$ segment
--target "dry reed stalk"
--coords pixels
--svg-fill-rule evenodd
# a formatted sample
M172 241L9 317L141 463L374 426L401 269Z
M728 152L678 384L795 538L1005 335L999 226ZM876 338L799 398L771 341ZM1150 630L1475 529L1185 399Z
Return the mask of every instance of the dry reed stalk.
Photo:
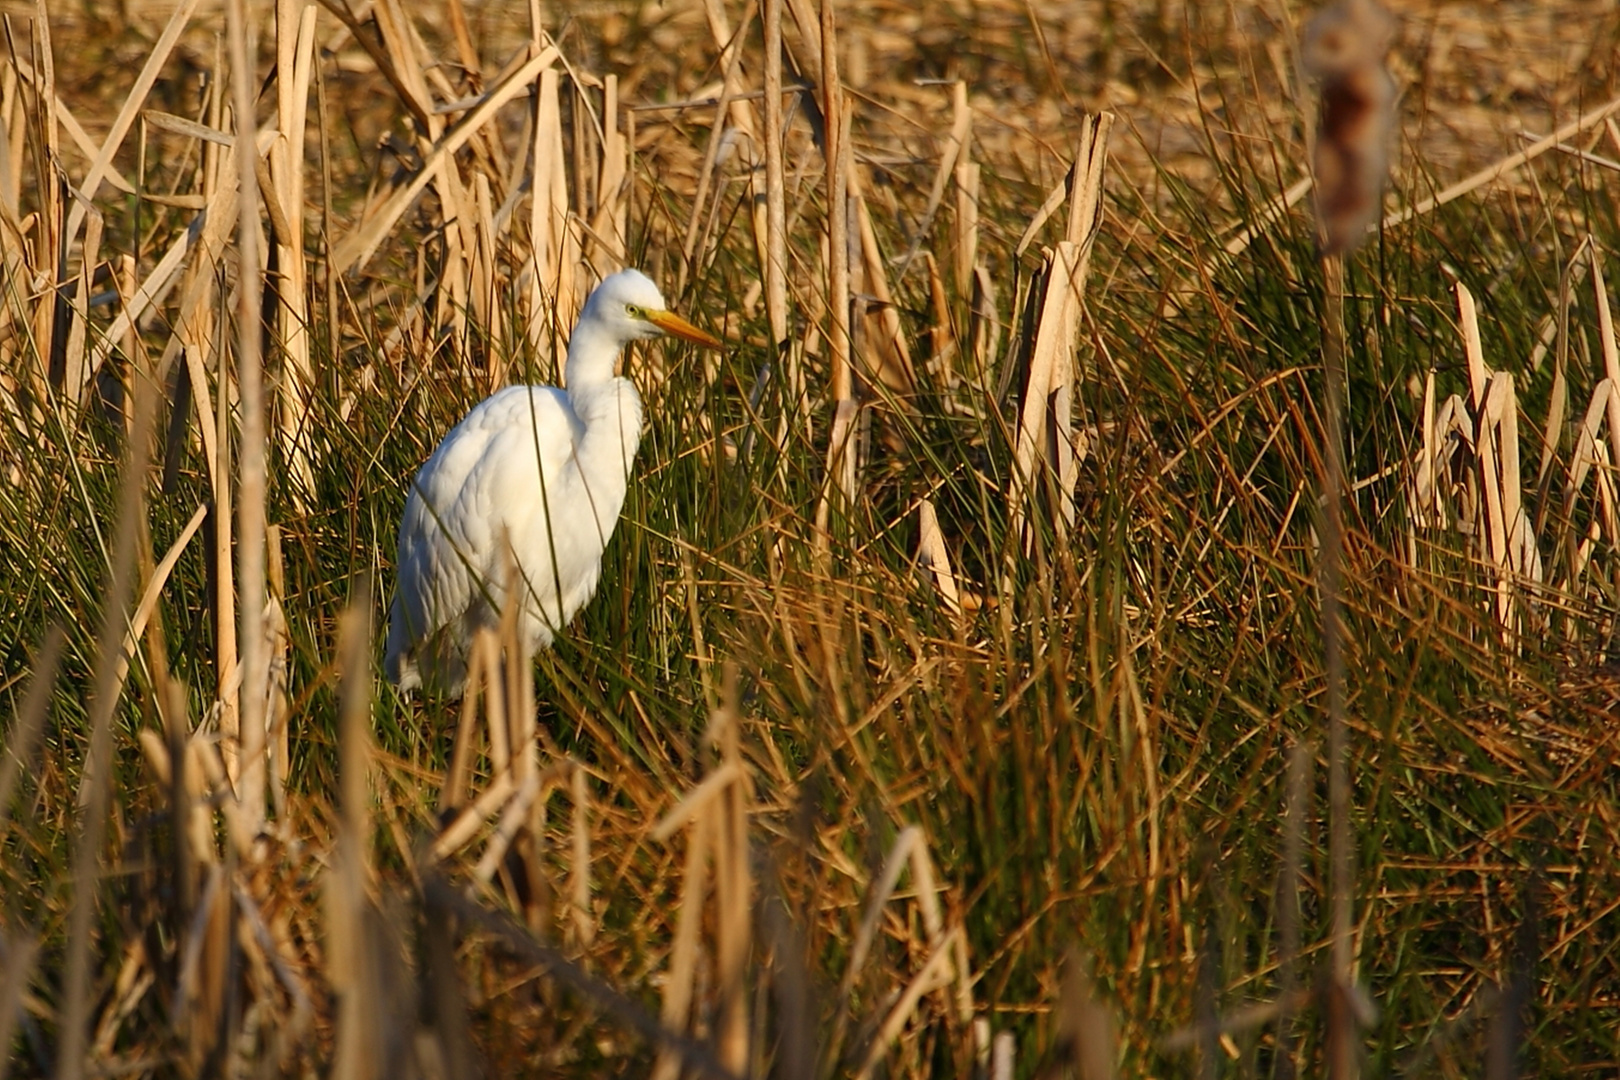
M479 692L486 679L483 665L486 650L475 642L468 655L465 690L460 709L457 729L445 782L437 808L441 820L451 811L459 811L465 802L472 775L473 741L476 736ZM480 633L488 633L487 629L480 627Z
M1105 113L1083 117L1077 138L1078 152L1067 178L1069 209L1064 238L1047 257L1045 273L1046 290L1035 336L1014 450L1011 531L1028 552L1034 541L1026 526L1039 487L1037 461L1045 460L1055 475L1057 500L1055 523L1064 533L1074 520L1073 494L1080 462L1073 440L1074 385L1078 377L1075 356L1091 253L1102 218L1102 185L1113 115Z
M952 977L952 953L956 938L961 932L956 929L950 937L937 943L921 968L906 985L899 998L885 1016L871 1042L859 1068L855 1072L856 1080L870 1080L880 1064L888 1048L899 1036L926 994L949 984Z
M507 702L503 686L500 637L493 631L486 631L475 637L475 647L483 648L484 654L482 666L486 681L485 704L487 736L492 772L497 775L508 774L511 763L511 731L507 717Z
M723 793L714 850L717 933L716 961L720 998L716 1040L720 1062L735 1075L746 1075L750 1063L747 967L752 947L752 887L748 832L749 787L745 773ZM722 763L743 774L736 664L727 662L724 673L721 709L713 716L709 736L719 744Z
M923 499L919 505L919 512L917 557L920 563L933 575L936 586L947 609L954 616L960 616L962 612L960 592L952 569L948 551L939 525L936 511L931 500Z
M543 945L501 913L488 910L461 895L441 878L429 877L423 886L430 907L462 920L464 924L492 934L523 963L536 966L602 1014L676 1057L676 1069L684 1067L711 1080L742 1080L741 1076L724 1067L706 1046L666 1028L639 1003L583 969L555 949Z
M1300 202L1312 189L1315 177L1305 176L1272 199L1248 220L1252 222L1243 226L1224 247L1226 253L1234 257L1243 253L1253 241L1274 226L1287 219L1287 212Z
M130 90L127 94L108 134L102 141L99 151L78 187L88 197L93 199L101 182L110 173L112 160L138 116L144 103L168 58L197 8L201 0L181 0L172 13ZM68 216L63 244L71 243L83 222L89 204L76 204ZM44 2L40 6L40 15L44 16Z
M148 622L155 611L163 589L185 549L207 519L207 506L199 506L162 559L155 566L130 619L117 660L115 685L119 694Z
M979 227L979 205L983 166L971 159L971 142L962 146L955 170L956 192L956 211L953 225L954 237L954 268L958 296L971 297L974 291L974 271L978 263Z
M253 109L257 86L248 52L246 0L228 0L227 15L238 172L238 253L236 352L240 419L240 455L237 466L236 576L239 593L238 623L241 681L239 700L241 771L239 795L247 828L257 832L265 809L266 714L269 658L264 632L266 586L265 551L267 466L263 363L261 337L263 261L259 249L258 138Z
M775 364L781 366L790 362L793 354L788 342L787 262L786 253L786 195L783 156L786 133L782 99L782 0L760 0L763 8L764 62L764 117L766 256L763 264L767 315L770 327ZM786 385L794 389L800 385L797 371L785 371Z
M590 816L591 800L588 774L583 766L574 762L571 771L573 863L570 874L571 918L576 943L583 949L589 949L595 940L596 928L591 900L592 889Z
M485 791L462 810L440 834L429 849L431 859L441 862L471 841L485 822L497 812L512 795L517 787L509 771L504 770L495 774Z
M312 436L306 431L315 384L311 358L304 239L305 180L304 176L305 138L317 8L311 0L277 0L275 21L277 118L278 136L270 151L269 170L275 200L285 216L285 231L276 229L277 267L280 277L276 284L278 340L281 359L279 387L282 447L293 482L288 488L297 506L313 490L314 476L310 456Z
M952 179L959 175L959 163L966 161L972 128L972 112L968 103L967 83L959 79L952 82L952 102L953 122L941 152L940 163L931 186L925 207L908 248L898 266L897 274L902 277L921 250Z
M197 903L183 934L176 995L180 1001L178 1033L186 1045L184 1059L191 1070L199 1070L216 1047L221 1030L225 1001L225 969L229 951L229 893L225 885L227 872L223 866L215 864L208 867Z
M851 208L854 214L860 253L861 291L872 298L869 302L863 299L862 308L870 337L879 347L868 352L874 366L868 373L868 386L882 385L892 394L905 399L916 390L916 377L909 345L905 336L888 278L886 263L878 243L869 207L863 194L859 174L854 168L851 143L848 176Z
M714 710L706 738L719 744L721 763L660 820L650 836L662 842L690 824L682 892L662 1007L662 1022L669 1031L682 1031L690 1019L700 959L699 941L708 886L706 869L713 858L716 938L715 960L719 997L716 1025L717 1058L725 1069L738 1076L747 1074L750 1060L750 1032L746 970L752 946L753 892L748 825L752 789L741 758L736 666L726 664L719 707ZM654 1080L672 1080L680 1065L671 1049L661 1051L653 1072Z
M629 147L619 124L620 107L617 75L609 74L604 77L603 133L596 213L592 222L589 255L597 277L603 278L628 264L628 221L629 199L628 169Z
M63 359L64 367L61 389L64 398L70 404L83 405L89 384L86 346L91 294L104 228L104 216L92 207L88 212L80 264L74 295L70 305L71 326Z
M1620 386L1620 340L1617 336L1602 268L1602 257L1597 244L1588 239L1587 249L1590 261L1591 277L1599 325L1599 342L1603 358L1605 376L1615 385ZM1620 432L1611 432L1616 459L1620 461Z
M956 1009L964 1027L973 1028L972 975L966 956L966 943L957 929L946 935L934 870L921 827L910 825L903 829L890 851L879 877L873 882L861 922L854 938L840 987L833 1025L826 1046L826 1062L837 1062L847 1032L854 985L865 966L883 914L903 874L909 867L930 950L930 958L910 981L899 1002L891 1010L863 1059L861 1074L869 1076L924 994L951 984L953 976L957 986ZM976 1031L981 1055L988 1050L986 1034Z
M488 342L484 350L484 368L491 392L501 389L507 379L502 351L496 341L497 331L496 317L501 275L501 253L489 186L489 175L476 171L473 175L473 239L468 276L473 324Z
M155 982L155 975L147 961L144 941L132 940L125 945L121 965L105 1004L95 1026L95 1035L91 1042L91 1057L104 1061L113 1056L115 1043L122 1021L129 1016Z
M0 245L0 270L7 280L20 280L19 275L34 276L26 258L28 246L19 217L23 167L21 136L26 134L26 124L21 118L22 81L18 69L20 59L13 48L9 50L11 63L0 68L0 228L9 241ZM0 377L0 391L7 406L15 408L16 383L10 373L18 368L18 357L13 342L19 332L17 307L8 302L0 304L0 370L9 374Z
M180 771L173 779L180 833L184 835L184 856L190 860L186 865L187 879L194 883L196 866L206 867L218 861L213 817L209 800L208 760L210 756L205 750L197 730L180 739L171 738L171 744L179 742ZM234 819L234 803L226 801L227 816ZM194 891L188 888L185 898L188 904L195 901Z
M55 106L56 92L54 62L46 4L38 0L31 26L30 44L34 70L39 74L34 86L33 115L30 129L35 139L36 189L39 205L35 222L36 245L32 268L37 278L42 275L52 292L49 301L42 295L32 310L33 363L20 372L18 382L25 389L30 411L37 417L43 390L54 358L57 307L56 291L61 280L67 242L63 222L63 199L59 179L49 163L59 161L59 130Z
M548 65L540 74L532 155L531 214L530 233L534 273L530 290L531 342L541 356L550 356L552 347L571 327L580 302L576 277L577 251L569 218L569 206L559 96L560 74ZM555 361L559 374L562 364L558 357Z
M1598 513L1583 538L1569 531L1565 541L1567 569L1564 588L1571 592L1580 592L1582 578L1605 534L1612 545L1620 534L1620 497L1611 473L1614 462L1620 462L1620 352L1597 247L1589 241L1585 246L1589 258L1605 377L1598 383L1579 428L1565 481L1564 520L1573 522L1575 508L1590 474L1597 489ZM1608 426L1608 440L1602 438L1605 418Z
M1298 741L1288 750L1283 855L1276 902L1278 986L1277 1043L1275 1076L1280 1080L1291 1080L1298 1074L1294 1053L1296 1041L1293 1025L1299 981L1298 964L1302 945L1301 926L1305 830L1310 808L1310 777L1315 748L1309 742Z
M688 838L675 935L670 952L670 964L665 983L660 1018L666 1030L677 1032L686 1030L693 1000L700 955L699 937L707 888L707 872L714 828L714 815L697 812ZM679 1073L680 1059L674 1050L661 1047L650 1080L675 1080ZM659 838L666 839L674 833L672 829ZM691 802L690 794L681 805Z
M503 809L495 831L474 869L473 876L480 884L491 881L520 829L528 823L531 807L542 795L542 777L536 772L526 777Z
M234 475L230 418L231 384L230 350L225 347L227 318L223 296L213 289L205 290L210 318L189 323L182 317L181 332L193 337L187 348L188 357L201 356L211 343L215 360L216 406L214 410L213 456L210 461L213 490L211 517L215 575L214 607L216 695L220 706L218 724L224 768L233 786L240 775L240 702L233 688L240 678L237 632L233 534ZM236 157L233 148L228 158L223 154L214 181L218 191L229 190L235 206L236 180L230 173ZM194 396L200 414L207 397L200 359L192 369ZM215 107L223 116L223 79L216 78ZM198 276L212 280L211 267L205 266Z
M507 661L504 666L505 676L506 712L510 727L510 750L516 779L522 782L539 772L539 752L537 706L535 695L533 665L522 645L517 619L518 605L514 603L503 613L505 646ZM520 595L513 581L508 590L507 596ZM515 560L510 571L512 578L518 577Z
M848 130L853 112L838 74L836 21L832 0L820 0L820 25L822 108L825 127L823 151L827 189L827 288L830 395L834 408L826 459L826 485L818 501L815 517L815 543L818 554L825 560L831 549L830 518L831 503L835 490L842 496L845 513L854 496L855 464L850 445L856 418L850 315L851 288L850 284L848 182L851 159ZM800 21L801 33L807 23Z
M1117 1074L1115 1020L1109 1008L1098 998L1084 959L1077 949L1071 948L1064 961L1064 969L1055 1018L1055 1036L1046 1061L1035 1075L1042 1080L1052 1080L1072 1070L1079 1080L1112 1080Z
M53 623L35 654L26 692L5 740L3 758L0 762L0 838L4 837L10 819L11 803L24 769L29 768L43 731L56 681L65 635L60 625ZM9 1042L0 1042L0 1046L10 1046ZM0 1062L7 1060L0 1054Z
M595 150L600 134L590 92L601 85L598 79L576 70L570 77L571 113L570 138L573 201L576 225L581 228L588 224L588 210L594 200L599 177L596 167L598 161ZM583 250L588 238L580 236L579 268L583 273L587 268ZM588 273L584 280L589 281Z
M922 255L927 272L929 297L932 314L932 323L927 331L929 344L926 366L937 387L953 391L961 386L952 363L958 348L950 300L939 262L932 253L925 251Z
M283 562L280 525L269 525L266 531L268 584L263 632L268 653L268 668L266 680L266 700L267 756L272 807L279 823L286 827L286 787L290 769L290 660L291 640L283 602L286 592L285 570Z
M391 193L338 243L329 260L333 272L340 275L365 264L420 194L458 150L493 117L501 107L529 88L536 76L556 62L560 55L555 46L548 46L528 59L478 98L477 104L425 150L422 168L403 186Z
M142 317L166 297L185 265L185 257L196 238L189 230L176 238L152 272L145 277L138 288L130 289L126 283L122 291L122 303L119 313L91 351L85 373L87 396L97 374L115 349L124 345ZM229 196L234 207L235 192L233 187ZM228 231L230 224L222 226Z
M993 370L1000 343L1002 325L997 306L997 291L994 279L986 266L980 263L974 266L970 321L970 337L975 371L980 377L986 390L993 386Z
M1553 385L1550 391L1548 412L1542 432L1542 450L1535 480L1539 489L1548 484L1553 466L1564 443L1569 406L1568 360L1570 307L1573 300L1574 278L1580 257L1590 241L1590 236L1577 249L1573 260L1564 267L1560 275L1557 309L1545 317L1537 335L1538 340L1531 357L1530 370L1538 372L1549 346L1554 353ZM1542 532L1549 500L1538 516L1536 531Z
M1034 536L1028 527L1038 490L1039 462L1057 465L1059 448L1067 445L1072 416L1056 412L1059 395L1073 401L1064 391L1072 384L1074 335L1078 328L1079 250L1066 240L1048 252L1042 274L1047 287L1036 331L1015 441L1012 478L1010 535L1018 537L1021 550L1027 555L1033 550ZM1073 523L1073 507L1069 499L1060 499L1054 523L1061 528Z
M17 1023L37 959L40 945L33 937L0 935L0 968L4 968L0 980L0 1046L7 1047L7 1052L0 1055L0 1080L6 1080L11 1062Z
M21 118L22 59L12 47L7 53L10 63L0 68L0 132L4 133L0 140L0 221L16 243L5 248L7 266L20 264L23 251L20 222L21 213L22 165L19 137L25 134L25 125ZM11 306L0 306L0 325L9 330Z
M147 378L135 378L132 425L120 485L113 547L99 635L90 713L90 745L80 782L79 804L82 812L73 858L74 894L68 920L57 1063L58 1080L75 1080L84 1075L86 1038L91 998L91 937L98 896L102 854L113 778L112 718L119 699L117 673L135 575L139 519L145 514L144 489L156 412L156 389Z
M195 738L190 745L196 746L204 782L198 790L198 797L218 807L225 819L226 834L236 855L248 861L252 860L254 845L258 835L244 811L235 787L227 774L217 742Z
M717 41L722 50L723 75L715 108L715 118L706 143L691 212L684 235L675 289L676 295L684 295L688 281L707 251L723 200L716 199L711 206L709 199L725 149L727 161L739 140L730 136L733 99L744 92L740 88L740 71L744 50L728 47L733 35L725 26L722 13L720 28L711 21L711 31L718 35L725 28L725 35ZM744 21L736 36L745 37L752 24L754 9L750 6L744 10ZM751 117L744 104L743 119L751 125Z
M382 1047L370 1044L374 1034L372 989L366 976L372 962L367 930L366 893L370 815L368 787L372 686L370 660L371 638L369 589L363 587L339 619L339 666L341 673L341 753L339 825L332 865L325 888L327 930L327 978L338 1001L333 1076L346 1080L375 1075Z
M1566 124L1518 153L1512 154L1403 210L1386 216L1381 224L1384 229L1389 229L1431 212L1439 207L1508 175L1573 136L1605 122L1620 108L1620 98L1616 98Z
M749 5L745 10L745 21L740 32L733 33L721 0L703 0L705 14L719 52L718 65L723 73L723 97L728 100L729 125L742 136L737 150L743 157L741 164L748 181L749 197L749 215L761 277L769 282L772 253L770 246L769 205L771 195L767 176L760 167L761 142L751 102L746 99L739 60L743 54L747 28L759 4ZM785 327L785 292L784 288L784 323ZM717 120L716 134L721 127Z
M1482 561L1496 566L1498 570L1497 613L1499 621L1506 623L1510 599L1505 571L1507 532L1504 510L1503 478L1498 471L1495 432L1490 422L1490 395L1496 388L1495 376L1485 365L1474 302L1469 290L1459 281L1455 286L1460 325L1468 367L1473 410L1478 419L1475 441L1480 469L1484 511L1480 539Z
M1615 458L1601 437L1604 418L1608 418L1611 440L1620 426L1620 386L1606 378L1599 383L1581 424L1566 481L1565 496L1565 517L1570 518L1588 476L1592 475L1598 490L1599 520L1594 522L1587 536L1579 539L1572 533L1569 537L1568 576L1566 587L1573 591L1577 589L1598 541L1605 532L1611 539L1620 535L1620 507L1611 473Z
M679 803L662 817L649 835L654 841L665 842L681 829L696 820L700 820L709 809L710 805L728 790L730 785L739 781L745 775L740 768L731 763L724 763L710 773L681 799Z
M331 358L339 357L341 341L338 276L332 269L331 258L335 230L332 205L333 189L331 135L332 125L327 93L327 78L324 64L318 61L313 65L317 104L316 126L319 133L321 169L321 234L320 238L325 295L326 357Z
M1568 144L1560 144L1553 148L1578 160L1611 171L1620 172L1620 162ZM1519 135L1521 142L1534 143L1544 137L1529 130L1520 130ZM1605 126L1613 125L1613 116L1605 118ZM1601 132L1596 137L1601 138Z
M1475 451L1480 492L1478 532L1482 561L1492 566L1496 577L1496 617L1505 632L1514 627L1514 585L1518 581L1539 585L1544 576L1534 528L1524 509L1518 433L1518 407L1511 373L1490 371L1485 363L1473 297L1459 281L1455 287L1461 332L1468 365L1474 419L1472 430L1465 432ZM1435 469L1433 444L1441 433L1431 430L1425 438L1424 463L1429 469L1427 480L1432 495ZM1462 419L1454 405L1440 421L1454 424Z

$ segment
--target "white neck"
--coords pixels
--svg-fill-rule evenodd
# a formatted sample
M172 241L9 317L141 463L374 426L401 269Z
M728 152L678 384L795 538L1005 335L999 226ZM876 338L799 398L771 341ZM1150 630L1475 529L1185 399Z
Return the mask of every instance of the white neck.
M567 389L571 396L577 390L583 390L610 382L614 376L613 368L622 344L594 320L582 319L570 340L564 372Z

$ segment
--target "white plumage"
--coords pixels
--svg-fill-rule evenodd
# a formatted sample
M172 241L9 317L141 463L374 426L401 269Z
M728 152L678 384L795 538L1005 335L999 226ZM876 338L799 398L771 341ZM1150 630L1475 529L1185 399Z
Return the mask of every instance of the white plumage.
M620 514L643 423L640 397L629 379L614 376L614 363L624 343L669 333L714 348L722 342L668 311L658 287L638 270L626 270L606 278L588 298L570 341L565 370L566 390L545 386L509 386L481 402L443 440L414 478L399 531L396 591L391 611L385 664L388 677L404 691L425 685L454 698L463 691L469 643L479 626L497 627L505 604L509 572L505 544L511 544L520 596L519 629L526 657L547 646L592 596L599 581L602 555Z

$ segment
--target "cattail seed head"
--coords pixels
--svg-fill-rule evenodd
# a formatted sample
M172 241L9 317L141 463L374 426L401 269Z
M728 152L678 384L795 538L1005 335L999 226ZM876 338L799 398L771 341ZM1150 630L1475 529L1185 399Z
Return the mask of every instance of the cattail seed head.
M1305 70L1320 82L1321 104L1314 160L1318 215L1323 254L1341 254L1357 246L1379 214L1389 161L1388 147L1394 127L1395 86L1383 63L1397 27L1394 17L1374 0L1340 0L1319 12L1306 28L1302 49Z

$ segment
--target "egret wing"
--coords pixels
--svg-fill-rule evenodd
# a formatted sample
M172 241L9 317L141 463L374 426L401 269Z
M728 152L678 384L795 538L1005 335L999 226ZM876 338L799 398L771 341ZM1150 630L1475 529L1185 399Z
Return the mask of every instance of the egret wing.
M562 392L553 387L510 387L486 399L447 435L413 480L399 534L398 588L391 613L387 673L404 688L415 684L414 669L419 663L426 678L455 692L464 676L464 654L473 629L480 621L492 621L504 586L504 542L509 535L517 545L543 481L565 474L581 429Z

